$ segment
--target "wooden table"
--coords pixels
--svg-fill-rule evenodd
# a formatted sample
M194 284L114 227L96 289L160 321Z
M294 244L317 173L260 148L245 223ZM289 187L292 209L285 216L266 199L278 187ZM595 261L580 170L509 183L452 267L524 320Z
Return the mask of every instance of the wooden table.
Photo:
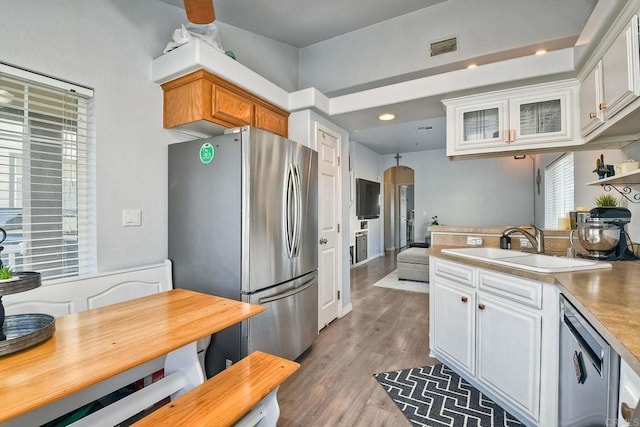
M117 304L56 318L56 331L51 339L36 346L11 355L0 357L0 422L6 421L88 388L131 369L168 354L177 354L179 360L186 355L197 362L194 342L263 311L263 307L182 289L175 289L170 291ZM204 381L198 364L200 375L199 382Z

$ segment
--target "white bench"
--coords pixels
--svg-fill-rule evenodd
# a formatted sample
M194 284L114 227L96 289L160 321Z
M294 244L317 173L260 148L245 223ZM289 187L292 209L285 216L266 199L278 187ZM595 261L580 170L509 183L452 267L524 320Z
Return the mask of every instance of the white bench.
M8 295L2 297L7 315L30 313L44 313L57 317L171 290L173 286L172 281L172 264L167 260L162 263L72 278L49 281L38 288L21 293ZM74 410L135 381L149 376L165 367L165 358L161 357L108 380L93 389L92 393L77 393L62 399L55 403L31 412L8 422L6 426L40 425ZM204 351L210 342L209 338L198 341L198 356L202 366L204 363Z

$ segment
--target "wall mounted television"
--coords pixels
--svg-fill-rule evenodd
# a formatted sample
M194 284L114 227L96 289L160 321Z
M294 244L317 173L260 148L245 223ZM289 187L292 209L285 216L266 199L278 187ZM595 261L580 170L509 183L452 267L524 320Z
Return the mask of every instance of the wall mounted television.
M356 184L356 214L359 219L370 219L379 218L380 214L380 205L379 201L380 197L380 183L369 181L364 179L358 178Z

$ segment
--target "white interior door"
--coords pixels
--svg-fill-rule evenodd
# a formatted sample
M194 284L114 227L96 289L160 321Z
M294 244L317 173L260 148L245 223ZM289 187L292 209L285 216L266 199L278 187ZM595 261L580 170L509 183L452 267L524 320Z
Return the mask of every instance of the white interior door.
M338 292L340 268L339 257L339 162L339 155L340 143L339 136L318 125L316 132L316 136L318 155L319 186L318 213L318 234L319 238L318 265L319 318L318 327L322 329L338 316L339 305Z
M399 237L400 241L399 244L399 248L404 248L407 244L407 185L401 185L399 190Z

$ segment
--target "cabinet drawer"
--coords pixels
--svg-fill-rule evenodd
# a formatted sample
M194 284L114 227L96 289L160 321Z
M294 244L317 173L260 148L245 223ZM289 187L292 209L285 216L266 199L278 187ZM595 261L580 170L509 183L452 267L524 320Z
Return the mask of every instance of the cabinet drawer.
M496 274L488 271L479 270L479 290L489 293L523 304L540 309L542 308L542 285L541 283L528 280L513 276L508 276L500 274Z
M475 287L473 276L474 269L471 267L446 261L433 257L429 258L433 260L431 266L436 276L448 279L458 284L470 287Z

